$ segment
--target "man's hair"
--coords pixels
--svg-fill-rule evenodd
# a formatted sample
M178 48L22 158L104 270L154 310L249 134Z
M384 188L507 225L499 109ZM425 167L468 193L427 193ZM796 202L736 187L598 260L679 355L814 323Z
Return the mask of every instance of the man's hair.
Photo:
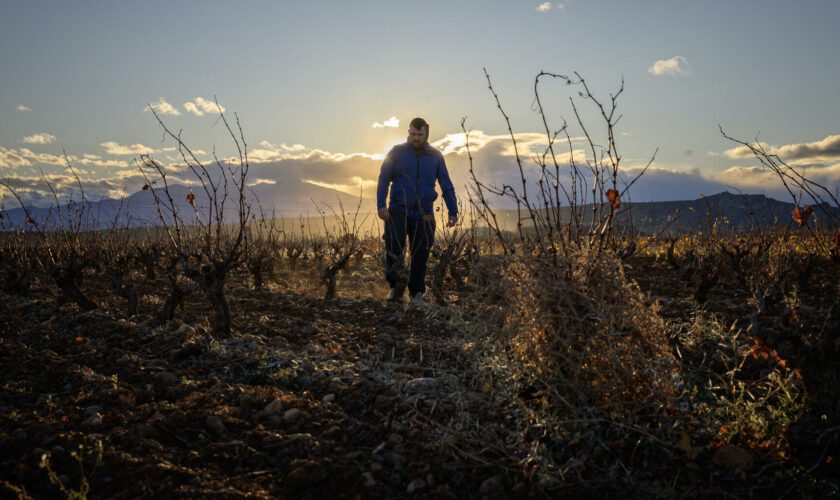
M410 127L419 130L425 129L428 133L429 125L423 118L417 117L412 119L410 123Z

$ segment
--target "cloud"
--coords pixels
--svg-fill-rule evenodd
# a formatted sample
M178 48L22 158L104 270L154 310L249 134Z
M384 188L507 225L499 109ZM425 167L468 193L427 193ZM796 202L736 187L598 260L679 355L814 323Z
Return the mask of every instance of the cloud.
M796 143L779 146L771 145L764 143L760 143L764 150L769 154L777 155L784 160L808 160L812 162L827 162L840 157L840 135L829 135L824 138L817 141L805 143ZM745 146L739 146L722 152L725 157L735 159L752 158L753 154L750 149Z
M24 104L19 104L15 109L20 112L30 112L31 110L32 109L28 106Z
M29 161L18 152L16 150L0 147L0 168L17 168L31 165L31 162Z
M75 162L82 165L89 165L99 167L120 167L124 168L129 167L129 162L123 160L111 159L91 158L84 158Z
M271 143L268 141L264 140L257 144L261 147L248 151L249 161L256 163L262 163L276 161L295 159L301 160L316 157L322 157L330 160L341 161L357 156L379 159L384 156L380 154L356 153L349 154L339 153L332 153L317 149L312 149L300 144L289 145L284 143L277 145Z
M330 152L301 145L260 141L257 150L249 152L251 163L249 185L265 195L263 209L304 213L313 210L310 195L316 201L335 202L335 194L357 196L360 188L368 202L375 197L376 182L382 162L383 154ZM696 199L700 193L711 194L739 189L746 193L762 193L786 201L789 197L775 175L761 167L735 165L720 171L701 170L689 162L695 157L686 158L686 164L653 164L631 189L630 199L637 202ZM508 134L495 135L474 129L470 134L470 150L475 175L485 183L497 186L506 185L520 187L519 169L514 157L513 142ZM81 167L110 167L101 169L89 168L91 174L83 176L86 192L103 194L120 192L124 187L131 194L145 182L130 162L104 155L84 154L80 159L71 157L71 161ZM463 201L467 200L467 186L472 186L469 158L466 153L466 137L459 132L439 138L432 144L442 151L458 196ZM46 172L68 177L61 167L64 163L61 157L35 153L25 148L17 149L0 148L0 167L11 170L0 171L0 175L32 173L32 165L39 162L57 166ZM534 159L541 159L546 147L545 133L515 133L531 199L536 199L541 170ZM578 136L572 142L572 151L565 139L556 145L555 152L560 170L560 183L570 189L570 162L572 158L582 166L589 154ZM808 177L833 189L840 178L840 160L829 165L807 168ZM172 183L195 183L194 177L179 159L160 158ZM623 159L620 178L627 182L640 172L647 161ZM127 154L151 150L142 145L122 146L114 142L107 149ZM585 166L581 168L591 187L591 176ZM547 158L549 175L553 175L554 164ZM62 186L73 189L73 182L62 182ZM823 153L831 148L827 146L819 150ZM51 204L51 198L46 198L44 203Z
M376 122L372 124L372 128L396 128L400 125L400 121L397 117L393 116L388 119L382 123Z
M38 163L49 165L65 165L67 160L72 161L78 159L72 155L68 155L67 159L65 160L64 156L53 155L46 153L35 153L27 148L21 148L19 151L21 156Z
M732 166L721 172L713 174L713 178L721 182L739 187L745 190L765 192L769 195L785 201L790 201L790 194L784 189L777 175L768 169L760 166ZM840 187L840 162L828 165L812 166L804 170L805 176L811 181L825 186L833 192ZM796 169L802 174L804 169Z
M364 197L366 192L367 197L371 197L375 194L375 190L377 185L377 179L364 179L358 176L352 176L346 184L340 183L330 183L307 178L301 179L302 182L331 189L359 197L360 191Z
M225 109L222 105L217 106L214 101L205 99L201 97L197 97L192 101L185 102L183 106L187 112L189 112L197 116L202 116L206 113L217 112L220 110L224 113Z
M145 113L151 108L156 112L160 114L174 116L180 116L181 112L171 104L165 100L161 96L157 101L148 105L144 110Z
M535 8L539 12L548 12L552 7L552 3L550 2L544 2L542 3Z
M155 152L155 150L139 143L127 146L121 145L114 141L109 141L101 143L101 145L107 154L119 156L132 155L149 154Z
M517 150L521 158L528 159L534 156L541 156L547 152L548 142L545 133L515 133L516 150L509 134L488 135L478 129L469 133L470 152L475 153L488 145L496 149L497 154L508 157L516 157ZM440 139L432 142L433 146L439 149L446 155L450 154L467 155L466 135L462 132L447 135ZM555 154L568 153L566 139L557 139L554 144ZM576 142L584 139L583 137L574 137L571 141ZM575 158L578 159L577 152ZM575 150L579 152L583 150Z
M55 136L47 133L39 133L27 136L26 136L21 139L21 142L28 144L48 144L54 142L56 138Z
M676 56L669 59L661 60L656 61L648 70L649 73L654 76L688 76L691 72L687 59L681 56Z

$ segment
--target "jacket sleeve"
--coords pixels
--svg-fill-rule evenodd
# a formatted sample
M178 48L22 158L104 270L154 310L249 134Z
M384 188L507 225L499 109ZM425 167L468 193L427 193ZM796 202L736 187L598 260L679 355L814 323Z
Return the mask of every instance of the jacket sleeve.
M393 176L394 166L394 150L392 149L386 156L381 166L377 186L377 210L383 209L386 205L386 199L391 180Z
M458 213L457 201L454 186L450 178L446 164L442 153L439 157L438 180L441 187L443 198L447 207L449 216L452 217L457 217Z

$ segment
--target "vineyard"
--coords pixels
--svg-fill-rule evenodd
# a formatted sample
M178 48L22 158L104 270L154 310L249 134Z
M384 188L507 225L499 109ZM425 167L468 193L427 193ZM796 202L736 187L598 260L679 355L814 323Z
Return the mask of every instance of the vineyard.
M385 303L382 235L362 230L366 217L358 207L322 206L319 230L275 217L248 196L248 151L241 128L219 112L238 155L206 165L161 120L160 125L179 150L195 182L186 195L169 183L167 167L151 156L140 156L139 166L160 218L146 228L130 227L119 214L107 219L89 209L80 181L76 201L56 201L46 217L32 213L13 186L0 181L26 216L22 225L3 216L0 257L0 357L4 371L0 396L0 488L7 497L210 498L388 498L408 496L435 498L669 497L837 495L840 475L840 236L837 198L755 144L741 142L790 189L796 208L781 228L760 225L739 232L710 216L692 232L662 230L641 237L625 211L630 181L622 186L614 130L618 92L602 105L582 78L542 73L536 79L559 79L576 88L605 124L607 141L588 139L593 157L569 167L556 153L568 131L547 132L548 149L537 161L539 181L530 182L517 155L522 187L497 186L473 175L463 218L453 229L439 223L427 277L429 289L424 303ZM515 227L502 227L494 200L505 199L518 211Z

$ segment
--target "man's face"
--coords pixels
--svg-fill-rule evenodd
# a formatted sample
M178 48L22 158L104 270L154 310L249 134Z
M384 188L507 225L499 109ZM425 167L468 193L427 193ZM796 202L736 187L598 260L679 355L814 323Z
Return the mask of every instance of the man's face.
M417 129L413 127L409 127L409 135L408 137L409 141L413 147L418 148L422 146L425 142L427 138L427 132L425 128Z

